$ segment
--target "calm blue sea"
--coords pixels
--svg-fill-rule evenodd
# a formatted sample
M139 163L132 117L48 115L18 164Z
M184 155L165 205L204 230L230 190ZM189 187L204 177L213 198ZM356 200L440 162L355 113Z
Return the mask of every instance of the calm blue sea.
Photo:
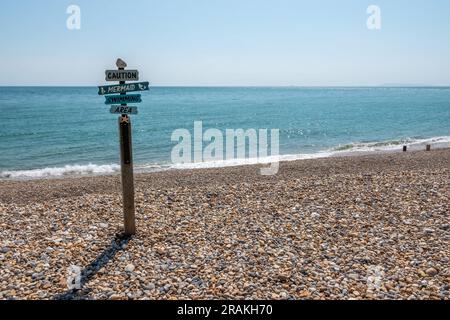
M211 128L225 129L280 128L280 153L287 158L308 158L344 152L376 151L398 148L403 144L420 145L430 142L444 144L450 142L450 88L211 88L192 88L156 87L142 94L143 102L138 106L139 114L132 117L134 158L138 170L154 170L171 167L170 155L175 143L171 141L171 133L178 128L184 128L193 132L194 121L203 121L204 130ZM2 121L0 127L0 178L27 178L75 174L110 173L118 170L119 154L117 116L109 113L109 106L104 105L104 97L97 95L97 87L0 87L0 108Z

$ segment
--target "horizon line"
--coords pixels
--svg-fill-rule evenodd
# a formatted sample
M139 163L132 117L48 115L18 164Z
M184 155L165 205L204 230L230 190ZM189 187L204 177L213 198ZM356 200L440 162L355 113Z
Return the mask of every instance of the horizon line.
M157 88L450 88L450 84L446 85L399 85L153 85L153 87L150 83L150 87ZM0 85L0 88L19 88L17 87L42 88L89 88L102 86L104 85L17 85ZM134 81L131 81L127 83L134 83ZM111 83L105 85L115 85Z

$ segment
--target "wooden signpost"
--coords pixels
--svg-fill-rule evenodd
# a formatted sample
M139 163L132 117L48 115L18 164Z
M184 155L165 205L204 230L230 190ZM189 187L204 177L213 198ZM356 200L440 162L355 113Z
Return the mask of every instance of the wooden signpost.
M125 235L132 235L136 234L134 195L133 160L132 155L132 141L131 118L127 115L132 114L137 114L137 107L128 106L127 103L141 103L141 94L125 94L128 92L149 90L149 82L133 83L126 84L126 81L139 81L139 72L136 70L125 70L127 64L119 58L116 63L118 70L108 70L105 72L106 76L106 81L119 81L119 85L99 86L99 95L117 94L115 95L105 96L105 104L112 105L109 112L115 114L120 114L118 119L120 142L121 175L122 181L123 208L124 216L124 229Z

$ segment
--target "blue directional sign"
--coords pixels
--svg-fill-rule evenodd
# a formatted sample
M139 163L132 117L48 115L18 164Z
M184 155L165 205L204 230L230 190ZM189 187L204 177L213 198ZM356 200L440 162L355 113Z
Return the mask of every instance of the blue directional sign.
M140 82L138 83L129 83L121 85L115 85L101 86L97 87L99 88L98 94L100 95L113 94L130 92L139 91L144 91L149 90L149 82Z
M132 94L128 95L117 95L105 96L106 99L105 104L109 105L114 104L119 104L136 103L140 103L142 102L140 94Z
M118 105L120 106L114 105L110 107L110 113L117 114L137 114L138 112L137 107L128 106L124 106Z

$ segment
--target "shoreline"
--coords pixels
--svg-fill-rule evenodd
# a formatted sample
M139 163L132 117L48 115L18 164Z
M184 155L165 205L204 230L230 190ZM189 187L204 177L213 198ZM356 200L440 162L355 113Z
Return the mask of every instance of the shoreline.
M26 181L81 178L86 177L96 177L120 175L120 164L102 164L98 165L89 163L88 165L81 165L75 164L62 167L49 167L37 169L13 170L5 170L0 173L4 174L8 173L29 172L48 171L55 170L62 171L66 169L73 171L81 170L84 167L91 167L91 170L99 169L103 172L93 173L65 173L53 175L34 176L30 176L7 177L0 177L0 183L3 181ZM170 164L143 164L135 163L134 175L171 171L198 170L217 168L225 168L247 166L263 166L275 162L273 157L270 156L263 159L235 159L216 162L209 162L191 163L178 165ZM335 150L333 149L320 151L309 154L292 154L278 155L278 163L331 158L352 157L376 155L402 153L399 145L395 145L379 150ZM423 151L426 145L426 142L416 142L408 147L408 153ZM450 142L439 142L432 145L432 150L450 149ZM450 138L448 137L435 137L428 139L422 139L426 141L437 139Z
M197 177L203 183L209 183L221 175L229 175L236 179L240 179L242 174L253 179L273 181L283 177L283 173L290 174L293 168L302 167L305 175L309 173L322 175L324 169L334 173L350 173L342 167L349 163L359 163L364 164L368 162L378 163L384 159L389 162L392 166L383 166L383 170L398 168L407 164L408 159L421 158L429 154L450 154L450 148L434 148L429 152L420 150L404 152L395 150L378 152L345 153L319 158L291 160L280 162L279 172L272 176L260 176L260 169L269 164L245 164L232 166L182 169L171 169L147 172L134 172L135 183L150 182L153 178L158 182L157 186L161 187L177 178L189 178L188 182L192 182L191 177ZM14 187L23 187L27 189L26 185L30 183L35 189L40 185L50 189L54 184L54 188L62 188L69 191L65 195L70 196L70 190L74 190L74 195L86 193L109 192L116 192L121 194L121 178L120 171L108 174L74 175L36 178L30 179L0 179L0 202L6 200L8 194L14 193ZM373 171L373 168L361 167L353 164L354 174L361 173L365 170ZM81 185L85 186L85 190L80 189ZM77 188L70 188L71 184ZM315 169L312 173L311 168ZM329 169L335 167L332 171Z
M109 176L0 182L0 299L24 298L35 299L449 299L450 285L449 255L450 169L450 148L428 151L393 153L282 162L276 176L261 176L257 166L184 170L137 174L135 178L137 235L128 240L117 238L123 226L120 176ZM67 271L70 266L79 266L84 276L81 290L74 292L67 289Z

